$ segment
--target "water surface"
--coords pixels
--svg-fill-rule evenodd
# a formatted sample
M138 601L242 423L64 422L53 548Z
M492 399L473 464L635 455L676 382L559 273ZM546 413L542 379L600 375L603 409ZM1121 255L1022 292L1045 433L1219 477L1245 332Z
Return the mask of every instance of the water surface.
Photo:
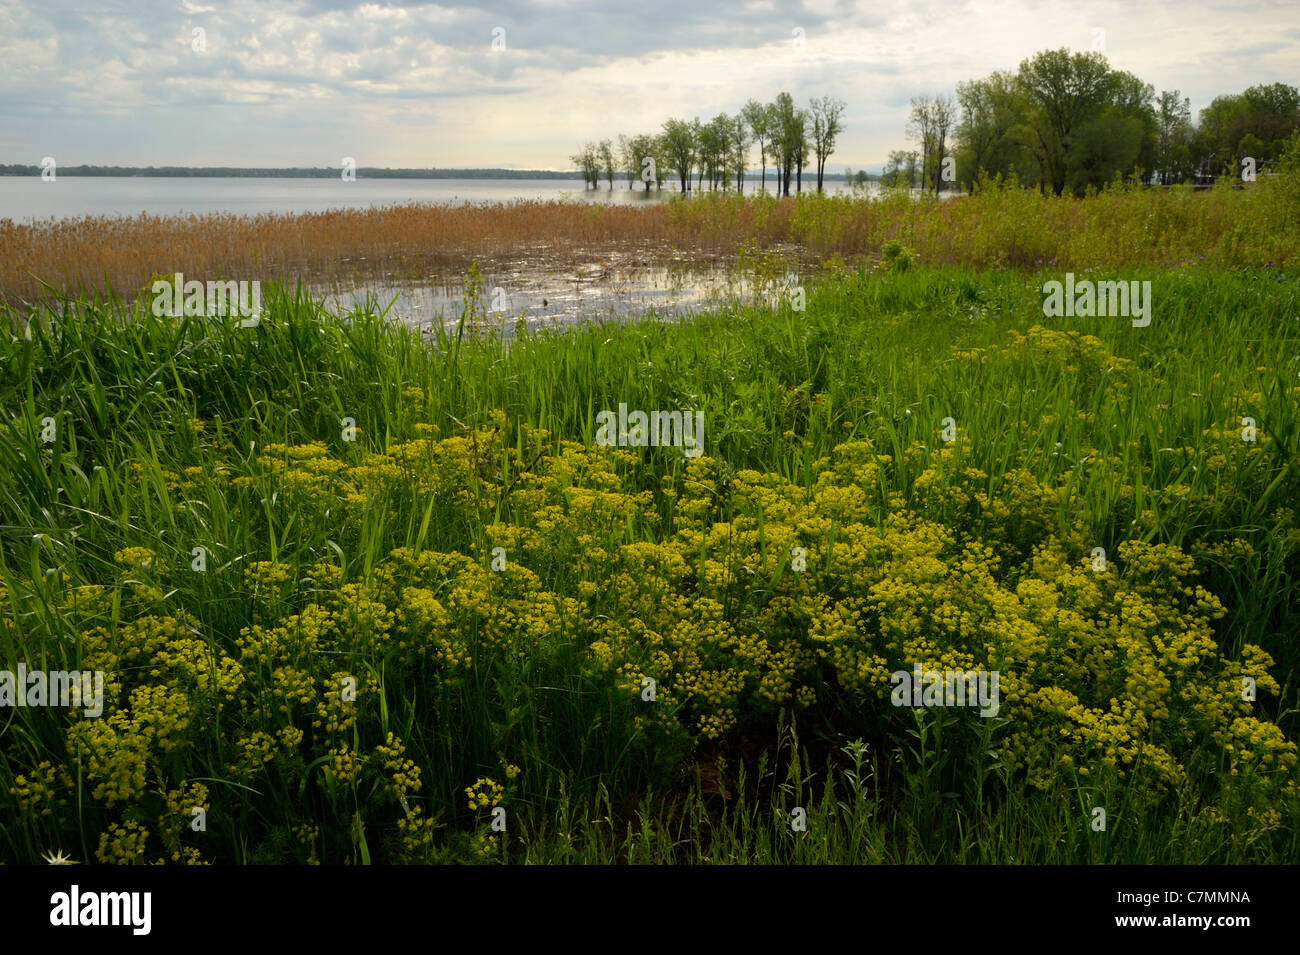
M182 177L92 177L64 175L47 182L36 176L0 176L0 217L23 223L39 219L80 217L228 213L238 214L319 212L339 208L364 208L411 202L441 204L527 200L560 200L626 203L660 202L677 192L677 182L665 183L663 190L629 189L626 180L616 181L614 188L585 189L581 180L429 179L326 179ZM745 193L758 193L760 183L746 181ZM828 192L839 192L844 183L827 183ZM768 178L768 192L773 191L774 181Z

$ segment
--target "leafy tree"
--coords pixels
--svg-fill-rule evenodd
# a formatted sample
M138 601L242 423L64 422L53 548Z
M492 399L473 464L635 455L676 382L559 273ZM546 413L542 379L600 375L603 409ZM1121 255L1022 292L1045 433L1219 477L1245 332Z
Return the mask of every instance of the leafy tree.
M1286 144L1286 139L1300 127L1300 89L1281 83L1275 83L1267 86L1261 85L1248 88L1243 95L1250 110L1250 131L1267 145L1267 159L1274 160L1281 156Z
M780 175L778 192L786 196L790 194L790 181L795 161L799 157L803 139L803 121L802 112L795 107L792 96L787 92L781 92L772 104L772 115L773 125L772 132L774 147L777 155Z
M696 155L696 143L691 124L679 119L669 119L664 123L661 139L663 154L665 158L665 170L671 170L678 176L682 193L689 192L691 174Z
M588 143L581 150L570 157L570 161L582 172L586 187L598 188L600 163L598 149L595 144Z
M1189 98L1182 97L1179 90L1166 90L1161 92L1156 107L1156 149L1157 155L1156 166L1162 185L1181 181L1192 175L1189 147L1193 136Z
M1067 185L1075 195L1082 195L1090 188L1099 189L1106 185L1117 173L1134 167L1141 152L1144 130L1140 119L1120 115L1115 111L1080 126L1072 137L1067 161L1068 175Z
M630 138L626 136L619 136L619 149L623 167L628 174L629 188L635 188L631 184L640 179L646 167L645 159L655 159L655 137L642 134ZM643 181L645 191L649 192L649 181Z
M1107 104L1114 89L1105 57L1096 52L1071 54L1067 49L1040 52L1020 64L1019 79L1032 104L1029 121L1042 171L1044 192L1048 185L1057 196L1064 191L1067 175L1066 156L1075 133L1080 126L1098 116L1102 107Z
M1101 112L1102 116L1119 117L1136 121L1140 131L1137 155L1129 163L1114 170L1126 174L1139 169L1141 182L1149 184L1157 164L1157 145L1159 120L1156 108L1154 87L1130 73L1122 71L1113 71L1108 78L1112 87L1108 103Z
M962 117L955 130L955 155L959 180L969 184L973 192L983 172L1005 177L1018 170L1020 182L1037 183L1037 163L1029 144L1029 130L1026 125L1029 103L1016 74L996 71L987 78L958 84L957 95Z
M710 174L711 188L726 187L729 180L729 161L732 150L732 140L734 133L733 120L725 113L719 113L707 126L706 140L709 146Z

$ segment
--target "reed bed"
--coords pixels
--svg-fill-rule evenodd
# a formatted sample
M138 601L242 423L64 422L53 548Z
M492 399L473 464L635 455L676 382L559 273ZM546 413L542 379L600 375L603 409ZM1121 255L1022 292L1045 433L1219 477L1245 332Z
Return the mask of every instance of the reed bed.
M831 257L852 260L875 257L886 242L902 242L922 264L998 268L1172 267L1187 263L1223 268L1285 265L1300 247L1300 153L1298 148L1279 173L1241 190L1226 184L1207 192L1116 187L1085 199L1043 197L1031 191L986 182L977 195L942 201L917 200L906 195L784 198L714 194L638 207L597 205L564 201L523 201L477 206L402 205L301 214L88 217L23 224L0 219L0 302L35 302L50 288L61 294L139 294L157 277L177 272L201 279L294 280L345 289L369 282L427 281L461 273L473 261L518 269L552 269L617 258L647 264L712 264L758 249L815 263Z

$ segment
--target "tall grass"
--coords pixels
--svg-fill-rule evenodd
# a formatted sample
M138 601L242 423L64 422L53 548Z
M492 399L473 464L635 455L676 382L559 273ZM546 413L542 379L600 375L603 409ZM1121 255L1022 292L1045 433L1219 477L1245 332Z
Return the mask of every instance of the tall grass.
M474 259L540 272L614 256L657 263L733 257L745 251L773 250L814 264L831 257L852 261L876 258L885 242L900 241L928 265L963 264L979 268L1170 267L1188 263L1227 268L1286 264L1300 243L1300 196L1295 195L1300 153L1296 148L1277 173L1243 190L1224 185L1208 193L1117 186L1089 199L1043 197L1032 191L987 182L977 195L939 202L896 195L874 200L846 195L785 198L712 194L643 207L528 201L481 206L404 205L303 214L95 217L22 224L0 219L0 299L12 304L37 301L47 285L66 294L143 294L154 278L179 272L196 279L293 280L345 287L374 282L423 281L466 269Z
M199 318L157 318L143 305L81 299L7 315L15 330L0 347L0 617L0 660L73 669L113 656L122 722L116 741L70 746L79 719L55 710L14 709L0 748L0 855L25 862L60 848L83 860L145 858L234 862L307 860L1240 862L1296 860L1294 768L1275 772L1282 796L1229 786L1226 751L1189 755L1189 778L1157 799L1140 785L1060 774L1044 789L1000 764L991 725L871 707L827 676L813 708L744 709L736 726L716 738L690 733L682 696L642 728L620 677L592 666L600 627L637 628L630 582L660 579L628 562L699 527L699 589L737 618L786 600L789 583L763 577L767 554L724 554L724 530L777 534L773 500L751 496L759 475L811 490L849 442L867 442L892 463L878 471L869 525L907 509L997 546L1007 588L1034 576L1034 554L1051 537L1120 552L1126 540L1172 545L1195 557L1197 580L1226 604L1214 652L1235 661L1251 643L1272 654L1277 692L1262 691L1255 714L1297 740L1298 473L1297 280L1278 270L1150 272L1156 317L1142 330L1121 319L1043 319L1040 274L927 267L895 272L837 271L810 289L807 311L736 306L685 324L641 323L499 339L473 331L474 295L466 297L466 322L430 342L366 309L331 316L303 294L271 288L259 327ZM708 478L671 450L611 454L608 474L593 446L596 412L625 402L634 409L705 409ZM463 670L429 655L463 625L432 616L386 631L373 615L420 613L416 600L473 606L478 592L522 615L541 594L563 597L536 632L486 616L472 628L475 666ZM509 765L510 838L494 841L484 813L465 810L465 789ZM169 744L165 703L124 694L162 679L193 708ZM338 709L337 673L360 677L364 700L348 722ZM242 684L220 692L198 678L224 659L238 662ZM482 569L503 540L518 577L496 578ZM1114 821L1105 840L1089 830L1087 811L1102 799ZM545 520L574 535L542 548L526 543ZM711 561L752 575L707 591ZM318 635L303 613L328 604L337 636ZM209 832L188 834L188 805L209 806ZM953 459L937 435L950 415L962 433ZM1255 418L1263 439L1248 445L1238 436L1242 416ZM1183 199L1124 196L1100 201L1144 207ZM373 755L391 732L406 746L402 756ZM418 789L400 782L402 758L422 771ZM701 216L725 206L675 206L666 216ZM350 778L346 754L366 751L368 770ZM120 770L126 803L98 787ZM207 548L208 571L189 572L193 547ZM789 826L793 807L808 811L807 836ZM357 425L356 442L340 436L345 417ZM1022 471L1053 493L1034 497ZM418 563L425 552L456 574ZM1018 194L983 201L1039 203ZM940 214L910 205L899 216Z

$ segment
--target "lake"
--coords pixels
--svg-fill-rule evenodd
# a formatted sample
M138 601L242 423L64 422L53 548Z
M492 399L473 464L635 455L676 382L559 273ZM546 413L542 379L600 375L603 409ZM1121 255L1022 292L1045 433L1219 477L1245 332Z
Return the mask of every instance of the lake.
M666 183L662 191L629 190L626 180L616 181L614 191L585 189L579 180L363 179L345 182L338 178L94 177L62 176L47 182L36 176L0 176L0 216L21 223L39 219L80 217L228 213L240 214L321 212L330 209L380 206L401 203L433 203L502 202L514 200L558 200L629 203L661 201L676 193L677 183ZM843 190L843 182L827 182L827 190L833 193ZM746 193L758 192L758 182L745 182ZM775 181L769 174L768 191L773 191Z

